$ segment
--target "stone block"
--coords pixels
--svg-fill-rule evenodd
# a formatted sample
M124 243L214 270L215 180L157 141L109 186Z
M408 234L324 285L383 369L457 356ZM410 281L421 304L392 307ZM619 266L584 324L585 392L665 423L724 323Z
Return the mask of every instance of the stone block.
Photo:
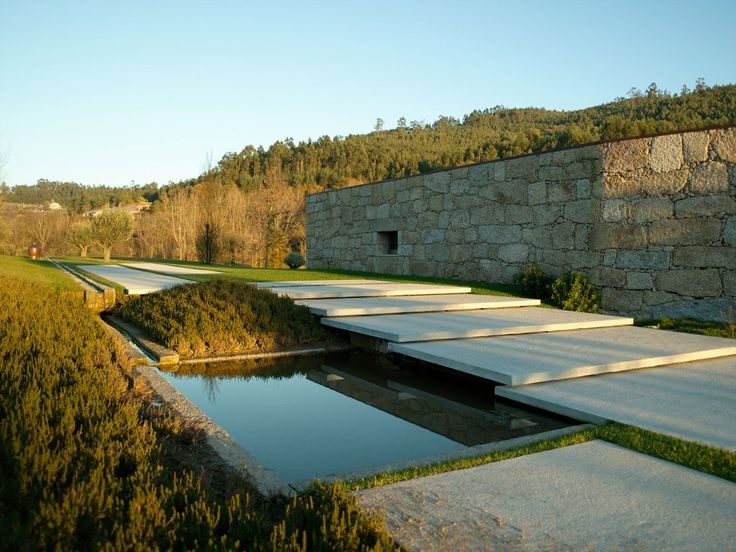
M558 222L564 211L564 205L557 205L546 204L542 205L534 206L534 216L533 221L536 226L546 226Z
M672 260L672 267L700 268L706 268L710 267L736 269L736 251L733 247L725 246L710 247L704 246L686 246L677 248L673 251Z
M728 172L726 164L714 161L700 164L693 168L690 173L689 185L691 192L702 194L728 194L730 185Z
M482 242L489 243L505 244L518 243L521 241L522 231L521 227L517 225L484 225L478 227L478 237Z
M522 241L536 248L540 248L544 249L552 247L552 239L551 228L543 227L534 227L530 228L524 228L522 232Z
M564 165L565 174L565 178L572 181L582 179L591 179L597 176L597 173L600 169L600 164L591 160L577 160L577 161Z
M652 290L654 286L652 274L647 272L637 272L633 271L626 274L626 288L633 290Z
M590 229L589 225L581 224L575 224L574 246L576 250L587 250L590 233ZM598 257L598 250L593 253Z
M553 247L560 249L570 249L574 248L575 242L575 225L572 223L562 223L554 225L552 232L552 239Z
M593 223L601 219L601 201L592 199L584 199L566 203L564 207L564 218L572 222L585 223Z
M727 214L736 214L736 199L727 195L713 195L711 196L702 196L686 198L676 201L674 205L675 211L675 215L679 218L693 218L700 217L705 218L718 217L722 217Z
M547 192L548 194L548 201L551 203L566 203L575 199L576 187L574 182L565 181L563 182L555 182L549 183Z
M538 175L541 181L549 182L564 181L567 177L564 168L556 165L540 167Z
M500 161L497 161L492 164L492 169L493 170L489 169L489 176L492 175L494 182L500 182L506 179L506 163L505 159Z
M506 179L523 178L530 180L537 180L537 173L539 166L539 155L528 155L523 157L507 160L505 175Z
M602 223L594 226L591 231L589 238L589 247L596 250L613 248L616 249L637 249L646 247L647 243L646 227L638 225L607 223Z
M640 311L642 304L642 291L626 290L608 287L601 290L601 308L604 312L623 313L629 314Z
M423 183L427 190L433 193L438 194L447 193L450 184L449 173L446 171L440 171L424 175Z
M635 224L639 224L669 219L674 215L674 204L672 200L667 197L657 197L631 201L629 207L629 221Z
M650 153L650 166L652 170L658 173L674 171L680 169L683 162L682 140L680 134L671 134L673 135L660 136L652 138Z
M655 271L669 269L671 260L671 252L664 250L629 250L627 251L620 251L617 253L614 266L621 269L650 270Z
M528 205L539 205L547 203L547 184L543 181L539 182L534 182L529 184L528 189Z
M628 212L630 203L621 199L608 199L602 202L602 210L601 217L604 222L615 223L620 223L628 221Z
M640 171L648 166L648 141L645 139L635 139L608 143L603 146L603 172L624 173L630 173Z
M511 180L502 182L494 183L487 187L479 191L479 196L483 198L503 204L526 204L528 192L527 194L528 183L522 180Z
M721 222L717 219L673 219L664 221L657 221L649 225L649 242L653 245L669 245L673 246L694 245L706 245L720 241L721 237Z
M639 188L643 191L644 195L652 197L669 196L682 192L686 187L690 173L690 169L682 169L663 173L654 173L641 176L637 179Z
M565 257L566 261L566 266L572 267L575 270L582 270L583 272L587 272L593 268L599 266L601 257L599 252L589 251L576 249L574 250L566 251Z
M700 163L707 160L709 143L710 143L709 137L707 131L686 133L682 135L683 149L683 163L688 164Z
M506 224L527 224L532 222L534 218L534 210L531 206L525 205L507 205L504 209L505 214L504 219Z
M529 255L529 247L524 244L516 243L518 244L505 244L500 246L498 254L500 260L510 263L524 263L528 261Z
M731 217L726 217L724 230L723 235L723 240L726 245L736 248L736 216L729 216Z
M733 309L733 314L736 318L736 270L721 270L721 276L723 285L724 295L731 298Z
M731 128L712 131L711 137L711 141L716 158L721 161L733 163L736 163L736 128Z
M578 199L594 199L593 190L593 185L590 178L584 178L576 181L576 195Z
M722 291L722 284L718 269L706 269L702 270L694 269L685 269L683 270L668 270L658 272L655 278L655 284L657 289L663 291L670 292L680 295L694 297L716 297L720 295Z
M605 267L596 267L591 269L588 275L591 283L592 284L597 287L609 287L622 288L626 283L626 272L618 269Z
M627 198L645 195L645 187L640 177L632 176L624 176L614 173L604 174L602 181L603 195L605 199Z

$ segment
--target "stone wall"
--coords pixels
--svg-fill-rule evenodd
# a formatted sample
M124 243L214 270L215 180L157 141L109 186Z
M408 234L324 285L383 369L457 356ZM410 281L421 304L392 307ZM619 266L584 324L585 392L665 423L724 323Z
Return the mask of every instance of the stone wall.
M327 268L507 283L526 265L535 264L554 276L573 271L585 273L601 291L603 311L639 316L691 316L706 319L723 319L731 308L736 319L736 127L604 143L486 163L311 195L307 200L307 256L309 268Z

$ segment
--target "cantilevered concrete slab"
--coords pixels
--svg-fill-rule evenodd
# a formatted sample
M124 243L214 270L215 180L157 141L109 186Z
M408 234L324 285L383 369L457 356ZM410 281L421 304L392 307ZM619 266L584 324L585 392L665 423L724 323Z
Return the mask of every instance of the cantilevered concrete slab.
M424 296L359 298L325 299L314 299L296 300L297 304L307 306L312 313L321 316L339 317L348 316L365 316L387 314L456 311L535 306L540 305L540 300L486 295L477 295L469 294L459 294Z
M408 550L435 552L450 550L558 551L563 550L642 550L651 551L732 550L736 541L736 484L732 482L600 441L584 443L466 469L360 491L357 498L362 506L383 516L391 533Z
M129 263L120 263L124 266L137 269L168 274L177 274L181 275L192 274L218 274L222 272L208 269L204 269L186 266L179 266L160 263L144 262L133 262Z
M736 451L736 356L669 366L516 387L496 387L496 395L577 419L597 423L616 421L678 438Z
M324 325L397 343L484 337L593 328L621 326L631 326L634 319L621 317L532 307L477 310L457 312L440 312L370 316L357 316L321 319Z
M327 285L331 286L338 285L356 285L377 284L390 283L384 280L358 279L324 279L322 280L305 280L283 281L274 281L256 282L255 284L257 287L273 289L277 288L288 287L321 286Z
M389 343L388 350L508 385L520 385L622 371L736 355L736 344L734 340L644 328L624 326L620 327L508 336L415 343Z
M382 282L380 283L358 284L343 284L288 286L274 287L272 291L280 295L288 296L295 300L308 299L358 297L385 297L419 295L461 294L471 292L471 288L467 287L408 283L398 282Z
M79 268L87 272L99 276L115 283L123 287L126 294L133 295L145 294L187 283L191 283L191 281L171 276L162 275L117 265L80 265Z

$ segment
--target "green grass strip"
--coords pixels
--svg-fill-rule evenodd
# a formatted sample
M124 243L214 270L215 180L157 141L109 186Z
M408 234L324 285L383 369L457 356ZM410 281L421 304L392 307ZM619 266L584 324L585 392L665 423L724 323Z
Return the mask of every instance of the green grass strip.
M601 426L586 429L552 439L544 440L520 447L494 452L487 454L405 469L347 481L345 486L350 489L364 489L478 466L582 443L595 439L601 439L628 449L655 457L724 479L736 482L736 453L726 450L659 434L631 426L615 423L608 423Z

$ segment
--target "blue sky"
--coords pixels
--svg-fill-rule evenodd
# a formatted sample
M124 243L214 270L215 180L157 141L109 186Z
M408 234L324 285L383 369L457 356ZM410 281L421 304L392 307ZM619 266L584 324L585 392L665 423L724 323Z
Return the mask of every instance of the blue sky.
M155 181L161 184L197 176L226 153L291 137L296 141L371 132L379 116L389 130L399 120L433 122L441 115L460 118L473 110L496 106L576 109L609 102L635 88L645 90L652 82L673 93L703 77L707 86L736 83L736 3L732 0L554 0L354 0L212 0L0 0L0 177L10 185L35 184L38 179L73 181L88 185L121 186Z

